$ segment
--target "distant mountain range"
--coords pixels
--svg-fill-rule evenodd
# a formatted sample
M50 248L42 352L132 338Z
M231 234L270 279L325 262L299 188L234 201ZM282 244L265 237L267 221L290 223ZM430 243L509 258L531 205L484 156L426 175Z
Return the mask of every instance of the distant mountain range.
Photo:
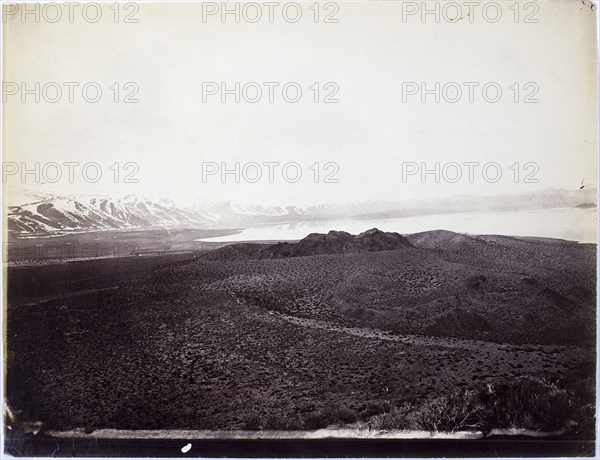
M211 225L211 221L201 213L193 210L181 208L168 201L159 201L141 200L134 196L129 196L118 199L94 196L65 196L35 193L27 196L28 200L23 205L8 205L8 231L29 234L34 233L39 234L56 232L164 228L199 227Z
M62 195L29 191L7 191L4 203L8 210L7 223L9 232L24 235L61 233L106 230L144 230L162 228L241 228L259 224L301 222L346 218L361 219L382 219L470 211L502 211L594 206L597 192L593 189L581 190L550 190L528 194L495 196L465 196L430 200L392 201L371 201L360 203L315 205L309 206L277 206L243 205L227 201L199 200L190 205L182 206L169 199L149 199L133 195L114 197L98 195Z

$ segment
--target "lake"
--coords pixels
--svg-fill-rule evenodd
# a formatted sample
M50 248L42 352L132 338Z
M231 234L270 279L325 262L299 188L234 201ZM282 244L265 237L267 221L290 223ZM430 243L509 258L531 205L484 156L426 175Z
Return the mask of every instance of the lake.
M495 234L517 236L530 236L556 238L577 241L584 243L596 243L597 209L563 208L555 208L543 210L494 212L470 212L416 216L403 218L366 220L348 219L272 224L268 224L246 228L238 234L211 238L203 238L201 241L222 242L269 240L299 240L311 233L325 233L331 230L342 230L353 234L357 234L374 227L381 230L406 234L439 229L472 234Z

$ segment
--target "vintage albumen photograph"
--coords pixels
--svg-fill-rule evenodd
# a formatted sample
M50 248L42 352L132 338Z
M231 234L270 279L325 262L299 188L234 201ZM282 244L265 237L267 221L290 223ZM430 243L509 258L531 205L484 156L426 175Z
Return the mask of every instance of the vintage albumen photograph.
M14 457L539 457L592 457L596 453L598 119L597 2L541 1L78 2L2 3L2 110L3 455Z

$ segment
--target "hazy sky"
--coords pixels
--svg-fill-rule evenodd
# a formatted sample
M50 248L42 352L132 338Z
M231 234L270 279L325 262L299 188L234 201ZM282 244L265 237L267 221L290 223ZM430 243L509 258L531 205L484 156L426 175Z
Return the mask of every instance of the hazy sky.
M368 3L338 3L337 23L322 23L327 12L322 3L318 24L309 3L302 4L302 17L296 24L286 21L279 6L269 23L267 8L262 4L262 19L254 24L228 16L223 24L218 13L203 20L201 3L144 3L134 15L138 23L122 23L127 11L122 10L117 24L109 4L103 4L102 19L90 24L77 9L71 24L66 7L57 23L12 14L4 26L4 80L32 88L56 81L64 90L56 104L29 95L23 104L20 92L7 96L4 108L4 162L33 163L98 162L104 176L98 183L87 183L76 168L73 184L68 183L66 166L58 183L37 184L32 174L23 185L12 175L7 183L59 193L131 193L224 199L265 204L340 202L466 194L499 194L553 188L578 188L582 180L589 184L596 183L596 45L594 12L581 2L543 2L532 17L538 23L523 23L529 11L521 10L517 24L509 2L502 2L502 17L495 23L486 20L480 8L456 23L426 15L424 24L419 13L403 17L411 9L400 3L376 2ZM425 163L432 169L435 163L496 162L502 169L502 178L494 184L485 180L479 167L475 167L474 183L469 183L467 167L456 184L428 175L424 184L418 174L402 180L402 162ZM280 162L271 184L265 165L261 181L234 183L232 174L224 185L217 174L202 181L202 163ZM235 103L231 95L224 104L217 93L203 102L202 83L259 83L264 92L258 103ZM458 102L435 101L431 94L423 104L419 94L402 98L405 82L425 83L429 89L456 81L464 92ZM114 182L111 167L115 162L139 164L135 185ZM114 103L113 83L119 82L119 100L132 90L123 84L133 81L139 89L134 104ZM303 175L297 183L285 182L280 167L291 161L300 164ZM95 81L104 92L97 104L83 101L81 86ZM297 103L285 102L280 88L290 81L300 86L303 94ZM338 103L313 102L314 92L308 87L319 82L321 100L336 84ZM337 183L324 183L324 163L338 164ZM498 103L485 102L481 88L491 81L488 97L495 97L494 86L503 89ZM526 174L536 167L522 168L528 162L537 164L536 183L523 183ZM263 82L278 82L271 104ZM65 82L79 82L71 104ZM309 169L316 161L321 165L320 183L314 183L314 170ZM478 82L471 104L465 82ZM539 102L526 104L522 100L533 91ZM521 173L515 185L513 163L520 162ZM46 97L56 97L50 84ZM457 172L447 168L450 179ZM455 97L449 85L447 97ZM519 87L519 103L513 101ZM251 178L256 170L246 169Z

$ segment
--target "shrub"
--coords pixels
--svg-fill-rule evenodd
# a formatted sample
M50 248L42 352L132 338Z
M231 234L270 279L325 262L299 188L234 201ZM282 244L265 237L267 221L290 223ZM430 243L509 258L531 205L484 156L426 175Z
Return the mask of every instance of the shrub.
M473 390L463 390L449 397L441 397L426 401L422 403L409 413L406 418L409 429L433 431L454 431L468 429L477 429L481 425L480 421L485 412L485 408L481 401L477 392Z
M593 419L593 398L586 398L583 388L566 387L558 381L553 382L542 379L526 379L490 387L489 403L490 411L487 423L491 427L512 428L523 428L548 431L559 430L570 430L576 426L585 424L587 419Z
M485 433L494 428L511 428L550 431L560 430L594 433L595 404L594 383L590 378L570 383L531 378L516 380L508 383L479 385L473 389L461 389L450 395L414 403L408 403L373 416L369 419L372 427L377 430L405 429L435 431L480 430Z
M370 419L370 428L376 431L384 431L406 429L408 425L407 416L413 405L406 403L399 407L392 408L389 412L377 415Z
M329 421L322 412L318 412L307 415L304 421L305 428L309 430L313 430L325 428L329 425Z
M325 417L330 420L330 423L352 423L357 421L358 417L357 413L343 405L339 406L328 406L324 411Z
M330 405L320 411L312 413L305 418L304 423L306 429L320 429L332 425L338 425L354 423L358 420L358 414L352 410L343 405Z
M304 422L299 416L295 415L273 415L267 419L265 426L266 429L279 430L299 430L304 429Z
M246 422L245 421L244 428L246 430L260 430L264 428L264 422L262 418L258 415L254 415L250 416Z

